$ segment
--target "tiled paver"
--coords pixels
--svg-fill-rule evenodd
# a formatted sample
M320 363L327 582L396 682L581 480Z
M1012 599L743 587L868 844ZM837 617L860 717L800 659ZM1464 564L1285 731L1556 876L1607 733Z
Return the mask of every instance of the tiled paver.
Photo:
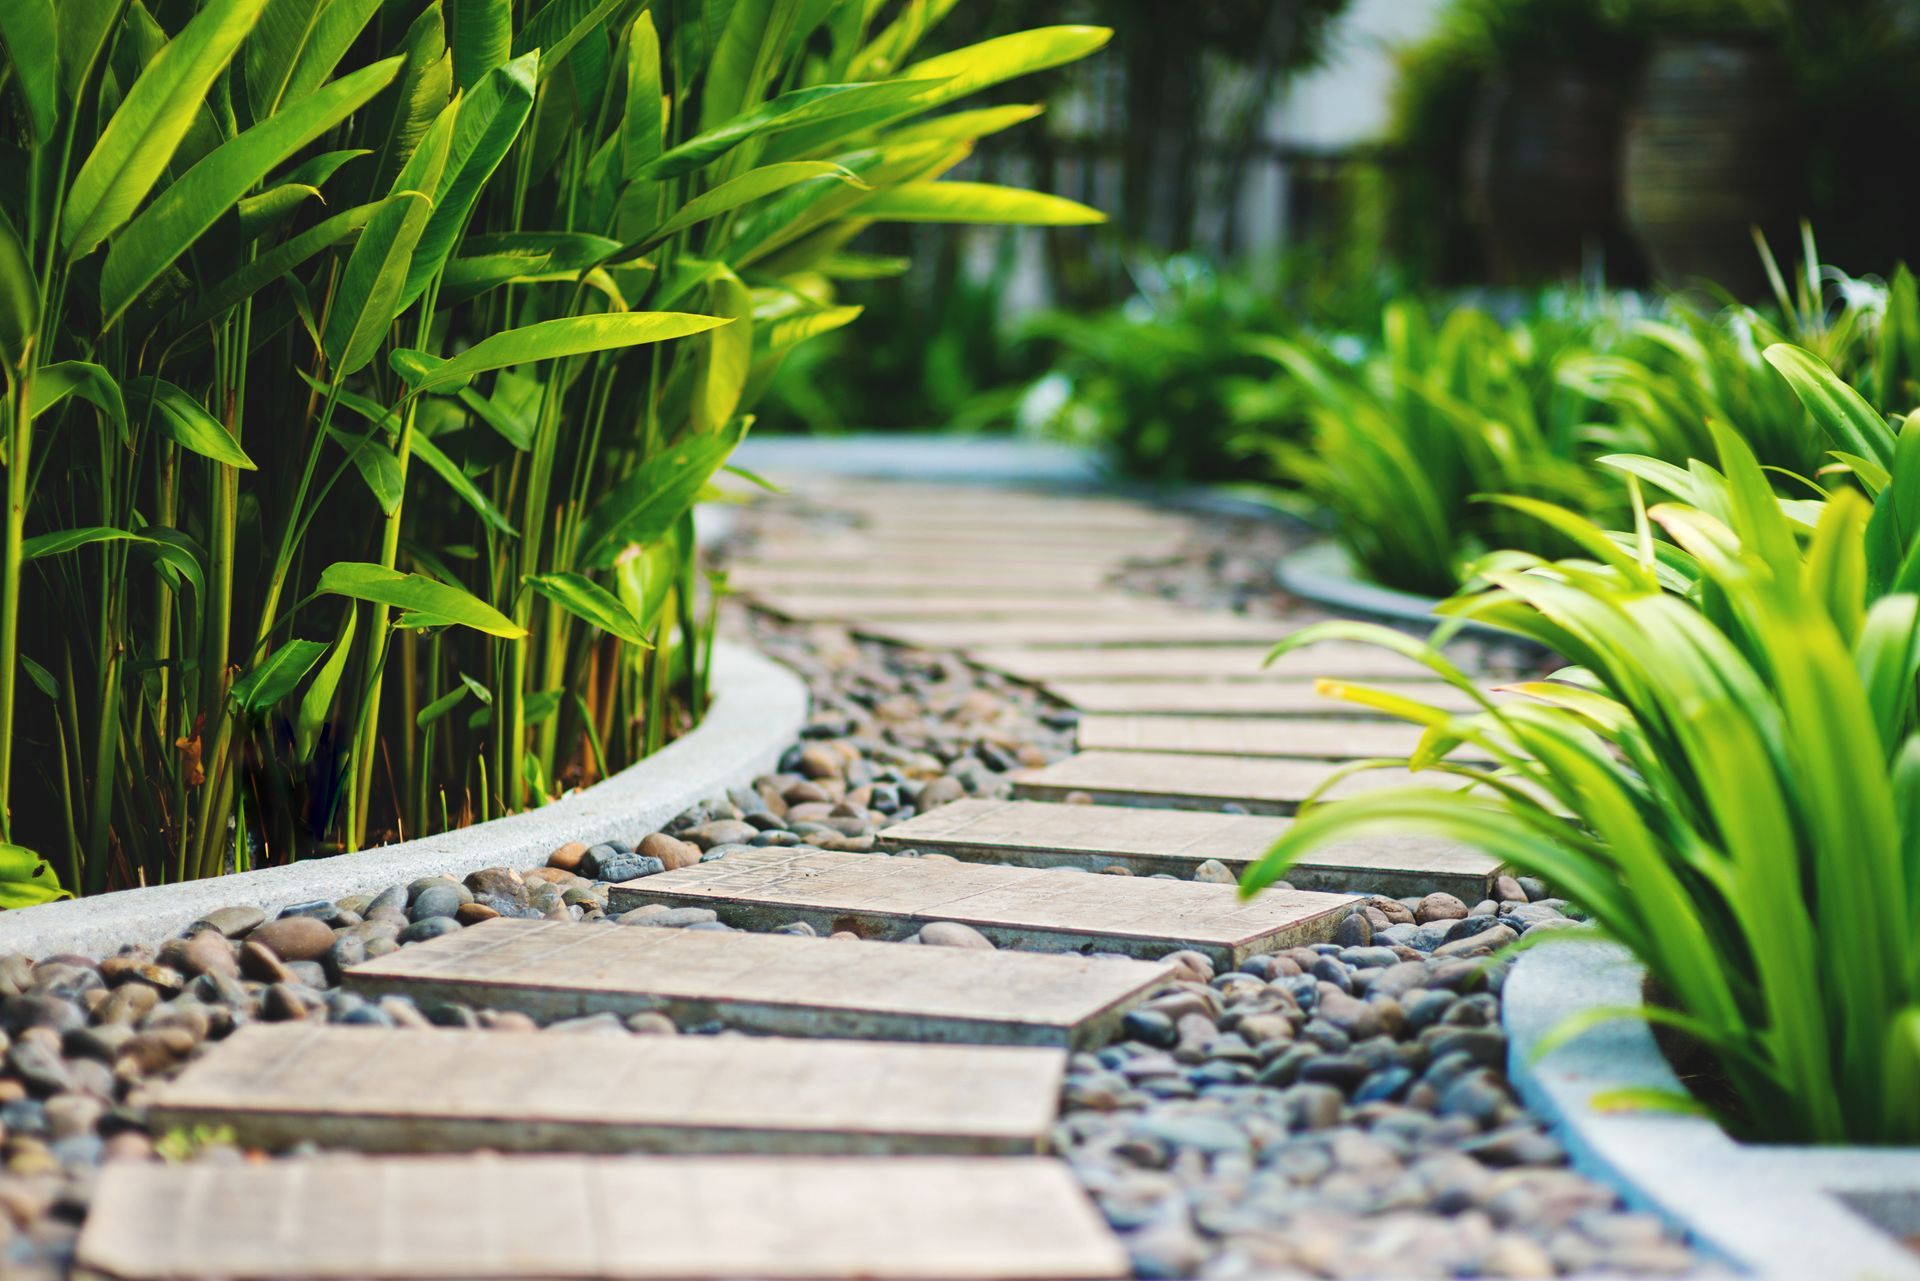
M1139 714L1089 714L1081 717L1076 728L1077 744L1083 750L1155 751L1202 755L1226 755L1337 760L1410 756L1422 738L1422 728L1405 722L1355 719L1321 719L1308 717L1198 716ZM1487 755L1464 744L1449 754L1448 760L1484 762Z
M1321 676L1364 679L1427 678L1430 670L1389 650L1353 643L1327 642L1287 653L1269 665L1264 665L1272 644L1188 647L1148 646L1073 649L977 648L968 651L970 661L1025 681L1311 680ZM1277 640L1289 629L1270 624L1267 641Z
M867 594L878 596L935 595L990 590L1009 596L1055 596L1065 592L1086 593L1104 589L1107 571L1099 567L1056 569L1004 575L989 569L954 570L937 572L903 570L884 566L845 571L828 568L768 568L744 566L729 570L729 585L737 591L753 593L769 591L826 595Z
M967 798L883 829L879 841L884 848L939 853L966 860L1036 867L1075 866L1094 869L1118 863L1142 875L1164 872L1187 876L1206 860L1217 860L1236 872L1261 857L1291 824L1290 818L1181 810ZM1487 897L1499 861L1479 851L1435 838L1395 834L1323 847L1289 870L1285 878L1299 889L1417 895L1443 889L1471 902Z
M1048 621L1121 620L1139 617L1142 611L1138 600L1109 592L1063 593L1026 597L1010 597L997 592L932 596L876 597L872 595L819 596L760 591L751 598L758 607L795 621L891 622L930 619L962 621L1037 617Z
M972 1154L1039 1152L1054 1118L1067 1057L1064 1049L754 1037L593 1035L359 1027L298 1022L243 1027L153 1094L150 1113L157 1130L198 1125L229 1126L243 1145L282 1148L307 1139L327 1146L391 1152L455 1151L472 1148L514 1151L878 1154L897 1152Z
M1150 752L1084 751L1059 762L1015 776L1014 795L1030 800L1061 800L1080 792L1101 803L1213 809L1233 803L1254 814L1291 814L1312 797L1331 799L1392 786L1419 785L1458 790L1467 781L1455 774L1387 768L1353 772L1324 792L1320 791L1335 768L1323 761Z
M122 1281L346 1281L521 1281L528 1278L622 1281L719 1281L737 1278L813 1281L856 1277L882 1281L1085 1281L1127 1275L1127 1257L1064 1163L1037 1157L466 1157L348 1157L248 1163L111 1163L103 1170L78 1247L79 1266Z
M904 938L933 921L964 922L1003 946L1158 956L1182 949L1197 949L1228 965L1251 955L1326 938L1349 902L1333 895L1277 891L1243 903L1227 885L1117 877L878 855L770 848L738 851L725 858L612 886L614 906L628 909L650 903L711 908L730 922L771 927L799 918L818 930Z
M610 1010L623 1016L653 1009L690 1024L716 1019L749 1031L779 1035L1038 1045L1096 1044L1116 1031L1125 1012L1173 977L1167 964L1070 956L907 947L878 942L498 919L364 963L346 972L346 985L369 996L403 993L428 1010L451 1003L519 1010L544 1021Z
M1055 622L1044 620L900 623L866 627L869 635L918 648L938 650L971 650L975 648L1017 646L1066 648L1149 645L1242 644L1271 638L1272 625L1233 614L1185 613L1170 617L1155 612L1149 602L1135 619L1094 622Z
M1318 692L1314 684L1305 682L1115 681L1107 682L1047 682L1045 690L1081 711L1103 713L1386 718L1387 714L1366 705ZM1479 710L1478 704L1454 687L1443 682L1368 682L1367 686L1422 702L1452 713Z

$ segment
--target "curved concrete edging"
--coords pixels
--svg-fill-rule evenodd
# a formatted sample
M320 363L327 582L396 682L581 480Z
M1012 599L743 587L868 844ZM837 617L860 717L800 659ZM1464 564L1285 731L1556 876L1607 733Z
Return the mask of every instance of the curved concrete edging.
M1913 1281L1920 1278L1920 1259L1888 1234L1920 1231L1920 1150L1853 1147L1788 1147L1740 1144L1710 1120L1694 1116L1599 1109L1595 1095L1624 1088L1685 1092L1645 1022L1628 1018L1601 1024L1536 1060L1540 1040L1564 1020L1587 1009L1641 1005L1644 970L1621 945L1597 940L1558 940L1520 956L1502 988L1503 1023L1509 1037L1509 1075L1525 1103L1552 1123L1578 1169L1615 1187L1634 1205L1658 1213L1686 1232L1699 1248L1756 1276L1797 1281Z
M636 841L690 806L771 770L802 728L810 706L806 687L796 675L748 647L722 642L715 645L712 681L713 702L698 727L654 755L587 789L545 807L453 831L345 855L199 881L138 889L0 913L0 953L105 955L127 941L156 942L172 936L216 907L245 904L267 908L380 890L393 884L443 872L459 876L487 867L536 865L565 842Z
M1399 624L1431 628L1445 617L1435 612L1439 599L1374 584L1363 577L1346 551L1330 539L1314 542L1282 558L1273 572L1278 585L1292 594L1342 612L1363 615ZM1541 647L1528 638L1470 621L1456 624L1459 634L1500 641L1519 648L1537 650Z

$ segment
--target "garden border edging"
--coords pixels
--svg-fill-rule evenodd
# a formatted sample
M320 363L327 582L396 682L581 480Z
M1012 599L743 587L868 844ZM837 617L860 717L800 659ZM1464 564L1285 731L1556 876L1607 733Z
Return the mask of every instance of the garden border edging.
M1537 1059L1541 1039L1566 1019L1591 1008L1640 1006L1645 970L1615 942L1568 939L1521 955L1502 987L1503 1024L1509 1038L1508 1073L1526 1104L1550 1120L1577 1170L1610 1184L1635 1206L1658 1213L1684 1231L1700 1249L1759 1277L1801 1280L1816 1276L1841 1281L1913 1281L1920 1278L1920 1259L1846 1202L1875 1203L1906 1233L1920 1226L1920 1150L1752 1145L1737 1142L1712 1121L1696 1116L1600 1110L1592 1100L1599 1093L1628 1087L1685 1092L1645 1022L1621 1018L1595 1027Z
M164 941L218 907L243 904L267 908L381 890L391 885L442 872L460 876L488 867L537 865L564 842L636 841L691 806L771 770L799 734L809 710L809 695L798 675L749 647L722 641L713 647L712 701L707 714L692 731L610 778L541 808L448 832L343 855L197 881L128 890L0 913L0 953L105 955L124 943Z
M1395 624L1430 628L1446 619L1434 611L1440 599L1378 585L1363 577L1346 551L1330 538L1315 541L1281 558L1274 570L1274 580L1282 589L1298 597L1346 613L1367 616ZM1495 639L1518 648L1539 649L1531 639L1469 621L1455 623L1459 635Z

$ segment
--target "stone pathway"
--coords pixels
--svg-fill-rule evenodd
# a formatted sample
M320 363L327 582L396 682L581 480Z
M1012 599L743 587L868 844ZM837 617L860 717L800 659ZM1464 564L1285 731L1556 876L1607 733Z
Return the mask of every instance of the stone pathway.
M702 860L610 887L626 927L493 919L346 968L343 983L366 998L452 1003L533 1021L726 1023L725 1035L588 1037L291 1024L242 1028L154 1094L153 1115L175 1125L228 1126L246 1143L413 1155L335 1155L239 1164L108 1165L79 1246L80 1265L120 1278L472 1277L1108 1278L1139 1268L1053 1147L1097 1138L1085 1115L1060 1117L1069 1048L1174 1033L1196 1012L1216 967L1305 979L1306 945L1413 925L1405 906L1350 894L1439 895L1460 964L1514 931L1454 929L1467 904L1490 897L1499 869L1488 856L1441 842L1404 840L1326 851L1283 887L1241 902L1235 879L1344 761L1410 750L1410 734L1314 694L1312 676L1379 680L1467 703L1401 659L1345 644L1260 669L1265 644L1301 621L1157 606L1109 586L1123 568L1172 556L1191 526L1185 517L1105 498L815 480L800 495L845 523L828 535L804 512L765 518L760 554L729 566L731 584L780 616L969 658L1087 711L1079 754L1019 776L1014 800L921 801L922 812L879 834L879 854L709 841ZM1249 1063L1264 1027L1252 1013L1241 1021ZM716 919L779 933L703 932ZM1083 1108L1095 1087L1083 1079L1064 1094ZM1392 777L1358 775L1335 792Z

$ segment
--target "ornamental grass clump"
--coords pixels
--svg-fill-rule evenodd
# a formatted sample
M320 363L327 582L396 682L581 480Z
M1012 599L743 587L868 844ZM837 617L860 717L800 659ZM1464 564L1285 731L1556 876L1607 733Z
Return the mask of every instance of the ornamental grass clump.
M1580 555L1557 560L1506 552L1475 567L1491 589L1447 601L1443 613L1539 641L1572 664L1554 679L1518 685L1527 698L1455 716L1412 700L1329 681L1327 691L1427 726L1411 766L1468 775L1477 785L1461 793L1402 788L1310 807L1245 879L1247 893L1271 882L1308 849L1360 833L1411 828L1468 842L1555 885L1644 963L1664 1003L1603 1016L1640 1016L1675 1027L1710 1053L1738 1101L1725 1120L1745 1136L1776 1142L1920 1143L1920 724L1915 723L1920 624L1920 420L1894 428L1807 352L1774 347L1767 357L1786 374L1875 503L1844 479L1815 499L1779 498L1748 445L1725 427L1713 430L1720 468L1625 459L1635 518L1631 532L1612 534L1573 511L1529 500L1506 500L1578 544ZM1368 639L1414 656L1458 689L1475 687L1437 648L1384 628L1329 623L1288 639L1275 653L1331 637ZM1642 476L1681 499L1647 506L1638 497ZM1482 769L1448 759L1464 743L1497 763ZM1694 1098L1637 1100L1698 1109Z
M1100 215L1050 195L940 178L969 155L975 138L1036 113L948 109L981 89L1085 56L1108 38L1099 27L1046 27L923 58L915 50L951 6L828 0L179 0L21 0L0 5L0 327L7 503L0 599L0 908L79 891L202 876L422 833L538 803L644 756L701 711L712 622L699 608L690 508L711 497L761 390L796 345L854 320L834 282L874 274L848 243L875 220L1083 224Z

